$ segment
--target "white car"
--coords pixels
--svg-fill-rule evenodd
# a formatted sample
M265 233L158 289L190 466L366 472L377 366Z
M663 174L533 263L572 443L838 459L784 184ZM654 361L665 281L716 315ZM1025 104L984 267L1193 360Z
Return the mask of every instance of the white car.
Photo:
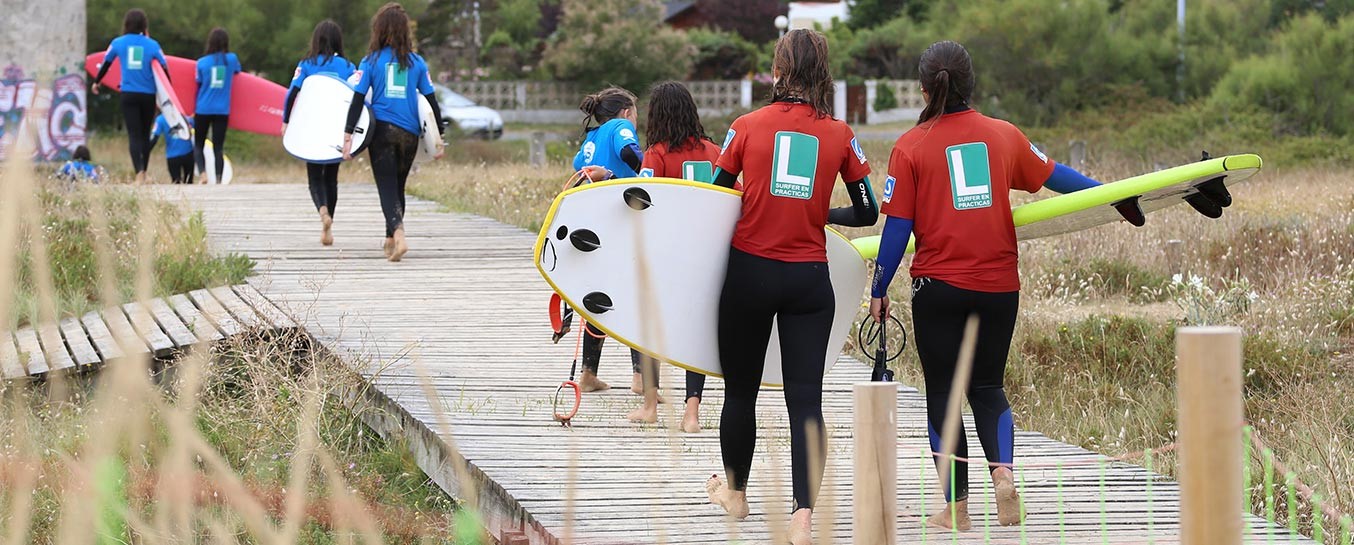
M440 84L434 84L435 93L437 97L441 115L449 127L453 122L463 134L489 139L497 139L502 136L504 124L501 115L496 111L490 108L482 106Z

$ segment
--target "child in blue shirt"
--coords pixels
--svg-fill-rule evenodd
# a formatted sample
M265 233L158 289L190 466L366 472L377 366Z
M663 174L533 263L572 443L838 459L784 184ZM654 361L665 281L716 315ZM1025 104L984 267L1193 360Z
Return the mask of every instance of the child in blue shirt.
M351 159L352 136L369 90L373 120L371 125L369 153L372 169L386 222L385 252L389 261L397 263L408 250L403 223L405 204L405 185L418 148L421 130L418 100L420 95L427 99L432 109L439 134L443 131L440 112L426 64L421 56L413 52L408 15L400 4L392 2L382 7L372 19L370 53L359 63L360 76L346 122L343 155L344 160Z
M148 19L144 11L136 8L126 12L123 23L123 34L110 43L98 73L91 85L91 92L97 96L101 81L115 61L121 61L120 103L128 136L128 146L136 182L145 182L145 174L150 152L148 144L151 126L158 109L155 100L156 86L151 63L159 61L168 78L167 62L158 43L147 36Z
M330 18L318 23L314 30L308 55L297 65L284 107L282 129L285 134L293 105L305 79L311 75L328 73L347 80L355 73L356 67L343 57L342 28ZM337 201L337 180L340 163L306 163L310 193L322 223L321 244L327 246L333 244L331 228Z
M177 138L163 115L158 115L152 133L149 148L153 149L161 136L165 136L166 144L166 162L172 183L179 184L192 184L195 169L193 141L186 139ZM194 118L184 118L191 130L194 124Z
M617 87L610 87L583 99L580 108L585 114L584 127L584 140L572 163L575 171L586 170L590 181L596 181L611 178L627 178L636 176L643 162L643 154L638 142L636 127L637 112L635 96L627 90ZM592 121L599 123L598 127L588 128Z
M80 145L73 151L71 160L66 162L58 171L57 178L74 182L87 181L97 183L103 180L103 169L92 163L90 151L86 146Z
M230 110L231 92L234 76L242 71L237 55L229 52L229 35L223 28L217 27L210 31L207 41L204 56L197 60L195 77L198 87L195 110L196 133L194 141L194 156L198 172L205 170L205 159L203 155L206 141L210 132L215 162L214 172L204 173L209 179L220 180L224 166L224 145Z

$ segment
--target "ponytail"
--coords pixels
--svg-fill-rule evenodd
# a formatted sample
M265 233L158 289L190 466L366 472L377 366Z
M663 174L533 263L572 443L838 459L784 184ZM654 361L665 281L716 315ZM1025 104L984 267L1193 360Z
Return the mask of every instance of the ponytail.
M919 117L919 124L938 119L948 108L967 105L975 85L975 78L971 58L962 45L952 41L943 41L932 44L922 55L919 63L920 83L930 98Z
M587 95L582 99L579 108L585 115L583 122L584 134L590 129L589 125L593 121L600 125L617 117L621 111L628 108L634 109L637 99L634 94L622 88L613 86L602 90L597 93Z

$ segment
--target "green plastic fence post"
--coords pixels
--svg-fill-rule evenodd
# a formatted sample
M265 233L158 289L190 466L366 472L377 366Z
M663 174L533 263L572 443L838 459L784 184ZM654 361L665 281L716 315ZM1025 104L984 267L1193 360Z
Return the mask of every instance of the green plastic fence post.
M1324 544L1323 526L1324 522L1324 513L1322 509L1323 500L1319 494L1314 494L1311 499L1313 518L1312 527L1313 525L1313 540L1320 544Z
M1105 460L1101 460L1099 464L1099 475L1100 521L1100 526L1102 534L1102 545L1109 545L1109 536L1107 526L1106 495L1105 484L1106 468L1107 464Z
M1059 462L1056 467L1056 484L1058 512L1059 542L1066 543L1065 532L1065 510L1063 488L1063 463Z
M949 456L949 470L948 474L950 494L949 495L949 505L951 517L951 543L957 545L958 541L959 531L957 521L957 501L955 501L957 491L956 484L956 475L957 463L955 454L951 453Z
M1296 495L1296 474L1290 471L1285 476L1285 484L1287 491L1288 521L1288 527L1291 534L1298 534L1298 513Z
M101 461L95 468L95 487L99 505L99 513L96 521L97 545L114 545L127 543L127 528L124 514L127 508L124 481L126 476L125 469L117 456L109 456Z
M1154 508L1154 497L1153 490L1154 476L1152 468L1152 452L1149 450L1144 453L1144 464L1147 475L1146 489L1147 503L1148 543L1155 543L1155 534L1154 527L1155 523Z
M1242 509L1242 513L1253 513L1253 508L1251 501L1252 492L1251 471L1251 459L1252 437L1253 427L1246 424L1243 428L1243 491L1242 498L1243 502ZM1252 532L1252 524L1245 524L1243 530L1243 535L1249 537Z
M1266 517L1269 526L1266 530L1267 534L1267 543L1273 543L1274 539L1274 527L1276 524L1276 512L1274 492L1273 473L1272 465L1273 463L1273 452L1266 447L1262 452L1264 493L1266 505L1265 507Z

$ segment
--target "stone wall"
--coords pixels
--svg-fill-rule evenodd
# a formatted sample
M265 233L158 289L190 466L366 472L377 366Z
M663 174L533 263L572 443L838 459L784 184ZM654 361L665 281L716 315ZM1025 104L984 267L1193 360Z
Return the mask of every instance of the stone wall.
M86 132L87 90L83 61L86 54L86 0L4 0L4 24L0 26L0 159L6 157L18 135L26 133L36 135L35 158L44 161L66 160L76 147L85 143ZM33 125L31 130L22 127L25 121Z

